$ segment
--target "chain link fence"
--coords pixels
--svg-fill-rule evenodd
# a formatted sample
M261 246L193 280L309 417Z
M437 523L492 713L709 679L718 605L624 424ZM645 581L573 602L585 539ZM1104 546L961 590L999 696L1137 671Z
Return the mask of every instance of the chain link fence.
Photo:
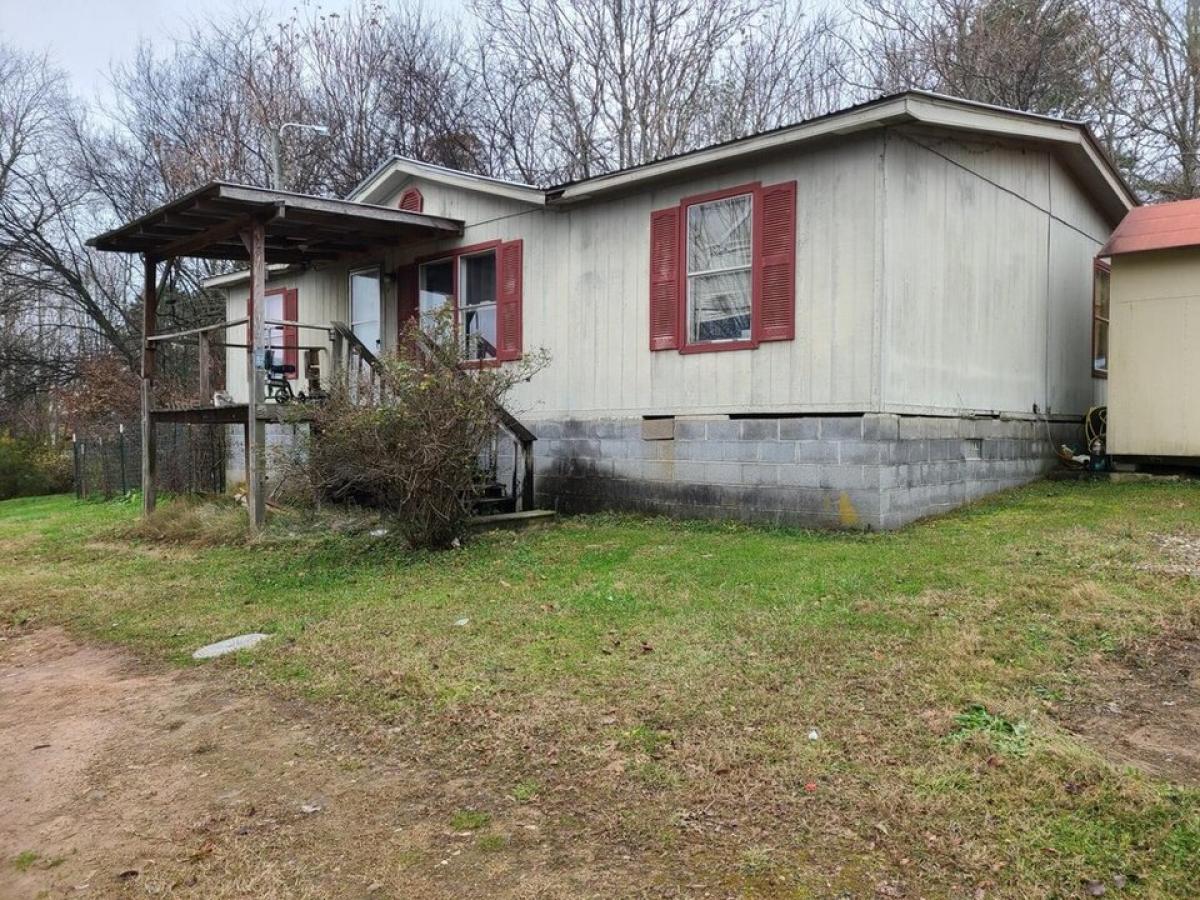
M179 493L223 493L226 487L227 437L224 427L159 422L156 426L157 455L156 485L158 490ZM73 461L75 492L79 498L114 498L140 489L141 467L141 432L138 424L126 424L96 430L86 434L77 433L74 438Z

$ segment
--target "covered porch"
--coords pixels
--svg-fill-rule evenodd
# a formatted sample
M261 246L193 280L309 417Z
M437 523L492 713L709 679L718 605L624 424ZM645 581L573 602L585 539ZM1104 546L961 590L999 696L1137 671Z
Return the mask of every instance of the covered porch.
M141 481L144 513L155 509L156 423L171 422L218 426L239 425L243 428L248 509L251 527L258 530L265 522L266 425L281 421L286 407L288 423L303 421L311 405L270 402L279 378L271 373L272 328L292 336L286 347L300 356L330 354L320 367L332 371L351 366L375 368L375 356L344 323L268 317L266 293L267 265L282 264L304 268L337 263L352 264L409 243L423 243L462 236L463 222L398 209L215 181L89 242L98 250L142 255L144 265L141 388ZM184 257L248 263L249 309L246 317L164 334L157 331L159 267ZM165 343L195 345L198 359L195 403L155 405L156 354ZM246 401L215 404L211 352L218 348L245 350ZM533 436L504 410L497 410L497 422L519 440L531 467ZM232 328L246 325L244 343L230 338ZM532 496L531 479L524 490Z

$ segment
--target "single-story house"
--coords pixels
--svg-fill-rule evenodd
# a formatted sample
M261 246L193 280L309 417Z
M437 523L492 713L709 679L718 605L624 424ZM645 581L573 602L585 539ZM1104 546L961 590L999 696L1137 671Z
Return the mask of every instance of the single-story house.
M1200 344L1200 199L1137 207L1130 211L1098 254L1095 311L1099 356L1097 363L1108 380L1107 451L1119 462L1200 463L1200 397L1195 374Z
M1054 465L1057 442L1075 439L1084 411L1103 399L1104 383L1094 373L1093 264L1097 252L1136 199L1086 125L916 91L890 96L798 124L548 189L395 158L380 166L337 207L403 222L405 238L330 260L303 257L305 243L266 243L266 322L344 322L364 345L380 353L395 347L402 322L449 304L469 353L488 364L503 365L535 349L545 350L551 362L513 396L512 408L537 438L533 452L537 504L567 512L612 509L811 525L890 528L1036 478ZM180 249L150 238L167 207L95 245L150 254ZM242 403L247 399L245 323L227 330L229 390ZM246 322L250 276L236 272L208 282L228 295L228 322ZM286 354L295 333L281 326L272 338ZM241 477L241 451L230 455L231 479ZM301 203L294 195L276 194L275 204Z

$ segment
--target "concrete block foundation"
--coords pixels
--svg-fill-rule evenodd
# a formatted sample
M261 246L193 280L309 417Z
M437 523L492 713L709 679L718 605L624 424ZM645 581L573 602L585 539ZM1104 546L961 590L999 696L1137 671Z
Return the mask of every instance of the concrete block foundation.
M885 414L818 416L733 418L679 417L671 429L660 419L573 419L527 423L536 434L535 467L538 505L568 513L608 510L633 510L681 517L738 519L752 522L821 527L892 529L923 517L944 512L994 492L1036 480L1056 466L1055 445L1080 442L1077 422L1046 423L1026 419L904 416Z

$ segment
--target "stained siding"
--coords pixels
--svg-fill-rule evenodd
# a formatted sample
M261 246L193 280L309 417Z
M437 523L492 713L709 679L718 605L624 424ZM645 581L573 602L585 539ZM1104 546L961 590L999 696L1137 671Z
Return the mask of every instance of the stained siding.
M886 159L887 204L883 314L883 408L888 411L954 414L968 412L1032 414L1035 403L1040 411L1078 415L1091 404L1090 349L1090 260L1109 230L1053 156L1042 150L896 130L889 141ZM1071 225L1057 221L1056 205ZM1079 227L1095 229L1094 238Z

